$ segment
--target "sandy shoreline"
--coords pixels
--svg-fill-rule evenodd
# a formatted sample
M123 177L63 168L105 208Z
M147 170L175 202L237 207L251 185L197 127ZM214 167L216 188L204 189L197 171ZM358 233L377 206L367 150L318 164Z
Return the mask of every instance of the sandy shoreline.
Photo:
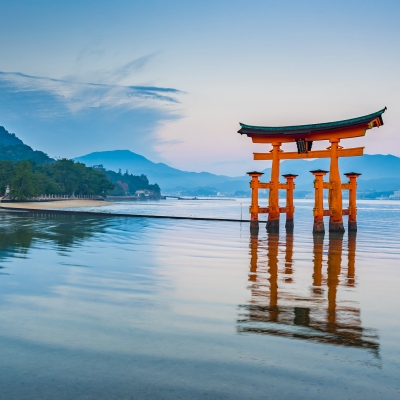
M51 209L55 209L77 207L98 207L111 205L116 203L113 202L97 200L91 200L77 199L75 200L63 200L59 201L37 202L27 202L5 203L0 203L0 207L13 208L20 209L18 208L29 209L44 209L42 210Z

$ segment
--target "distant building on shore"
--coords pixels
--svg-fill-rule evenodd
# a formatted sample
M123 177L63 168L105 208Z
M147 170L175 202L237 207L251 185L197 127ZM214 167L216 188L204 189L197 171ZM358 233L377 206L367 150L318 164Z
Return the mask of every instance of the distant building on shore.
M393 200L399 199L400 201L400 190L395 190L397 191L394 191L393 195L390 195L389 198L391 199L395 199Z
M160 197L159 193L157 193L153 191L145 189L143 189L135 191L136 196L142 198L158 198Z

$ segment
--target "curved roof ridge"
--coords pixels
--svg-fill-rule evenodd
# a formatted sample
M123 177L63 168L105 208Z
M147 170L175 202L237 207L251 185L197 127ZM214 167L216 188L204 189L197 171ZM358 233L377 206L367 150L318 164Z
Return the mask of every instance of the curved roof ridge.
M348 125L353 125L365 122L369 122L381 116L385 111L388 108L386 107L381 110L371 114L366 115L361 117L344 120L322 123L302 125L284 126L275 127L261 126L253 126L239 123L244 130L249 129L263 131L294 131L311 129L326 128L333 128ZM238 133L247 133L245 132L241 132L242 128Z

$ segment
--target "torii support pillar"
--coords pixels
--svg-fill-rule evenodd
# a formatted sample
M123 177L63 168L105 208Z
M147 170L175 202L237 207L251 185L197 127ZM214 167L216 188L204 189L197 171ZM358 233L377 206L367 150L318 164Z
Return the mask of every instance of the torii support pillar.
M351 172L344 175L348 178L349 178L349 209L348 226L348 230L354 232L358 231L357 230L357 222L356 218L357 212L356 201L357 179L361 174L359 173Z
M290 233L293 232L294 226L294 189L295 185L294 184L294 179L299 175L291 174L283 174L285 175L281 175L286 179L286 223L285 225L286 231Z
M328 171L320 170L316 170L310 171L315 177L314 183L315 193L315 204L313 212L314 212L314 218L313 233L325 233L324 222L323 218L324 216L323 201L324 177Z
M251 218L250 229L253 233L257 233L259 229L258 216L259 210L258 197L259 183L260 185L259 178L264 174L261 172L253 171L246 173L253 179L250 181L251 195L251 203L250 210Z

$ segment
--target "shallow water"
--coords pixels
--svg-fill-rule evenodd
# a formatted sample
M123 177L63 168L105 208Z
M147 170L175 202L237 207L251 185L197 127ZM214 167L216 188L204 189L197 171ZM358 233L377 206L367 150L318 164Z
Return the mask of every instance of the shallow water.
M399 230L400 204L395 202L359 202L359 234L312 236L311 202L297 202L294 235L267 235L262 225L258 236L250 236L248 223L168 220L116 217L0 215L0 399L89 399L194 398L229 399L292 398L301 399L334 398L391 399L400 397L400 293L400 234ZM204 207L209 214L222 216L223 208L210 202Z
M218 198L220 199L200 198L197 200L179 200L169 198L165 200L135 201L123 201L112 204L107 204L101 207L73 207L65 208L65 210L87 211L107 213L165 216L175 216L226 219L249 220L249 214L250 198ZM390 212L400 211L400 201L396 200L379 201L365 200L357 200L358 212L367 211L386 210ZM309 218L311 212L314 206L314 200L295 199L296 212L296 216L301 221L305 218L312 222ZM259 201L260 207L267 207L268 199L262 197ZM259 217L263 222L267 220L267 214L260 214ZM344 208L348 206L348 200L344 198L343 203ZM280 206L285 206L285 199L280 199ZM325 208L328 208L327 201L325 198Z
M65 208L65 210L88 211L125 214L165 216L183 217L220 218L244 220L249 219L249 213L250 199L246 198L241 199L227 198L214 199L206 198L195 200L180 200L172 198L168 198L164 200L134 201L121 201L114 204L111 204L100 207L73 207ZM262 220L266 220L266 215L260 215Z

